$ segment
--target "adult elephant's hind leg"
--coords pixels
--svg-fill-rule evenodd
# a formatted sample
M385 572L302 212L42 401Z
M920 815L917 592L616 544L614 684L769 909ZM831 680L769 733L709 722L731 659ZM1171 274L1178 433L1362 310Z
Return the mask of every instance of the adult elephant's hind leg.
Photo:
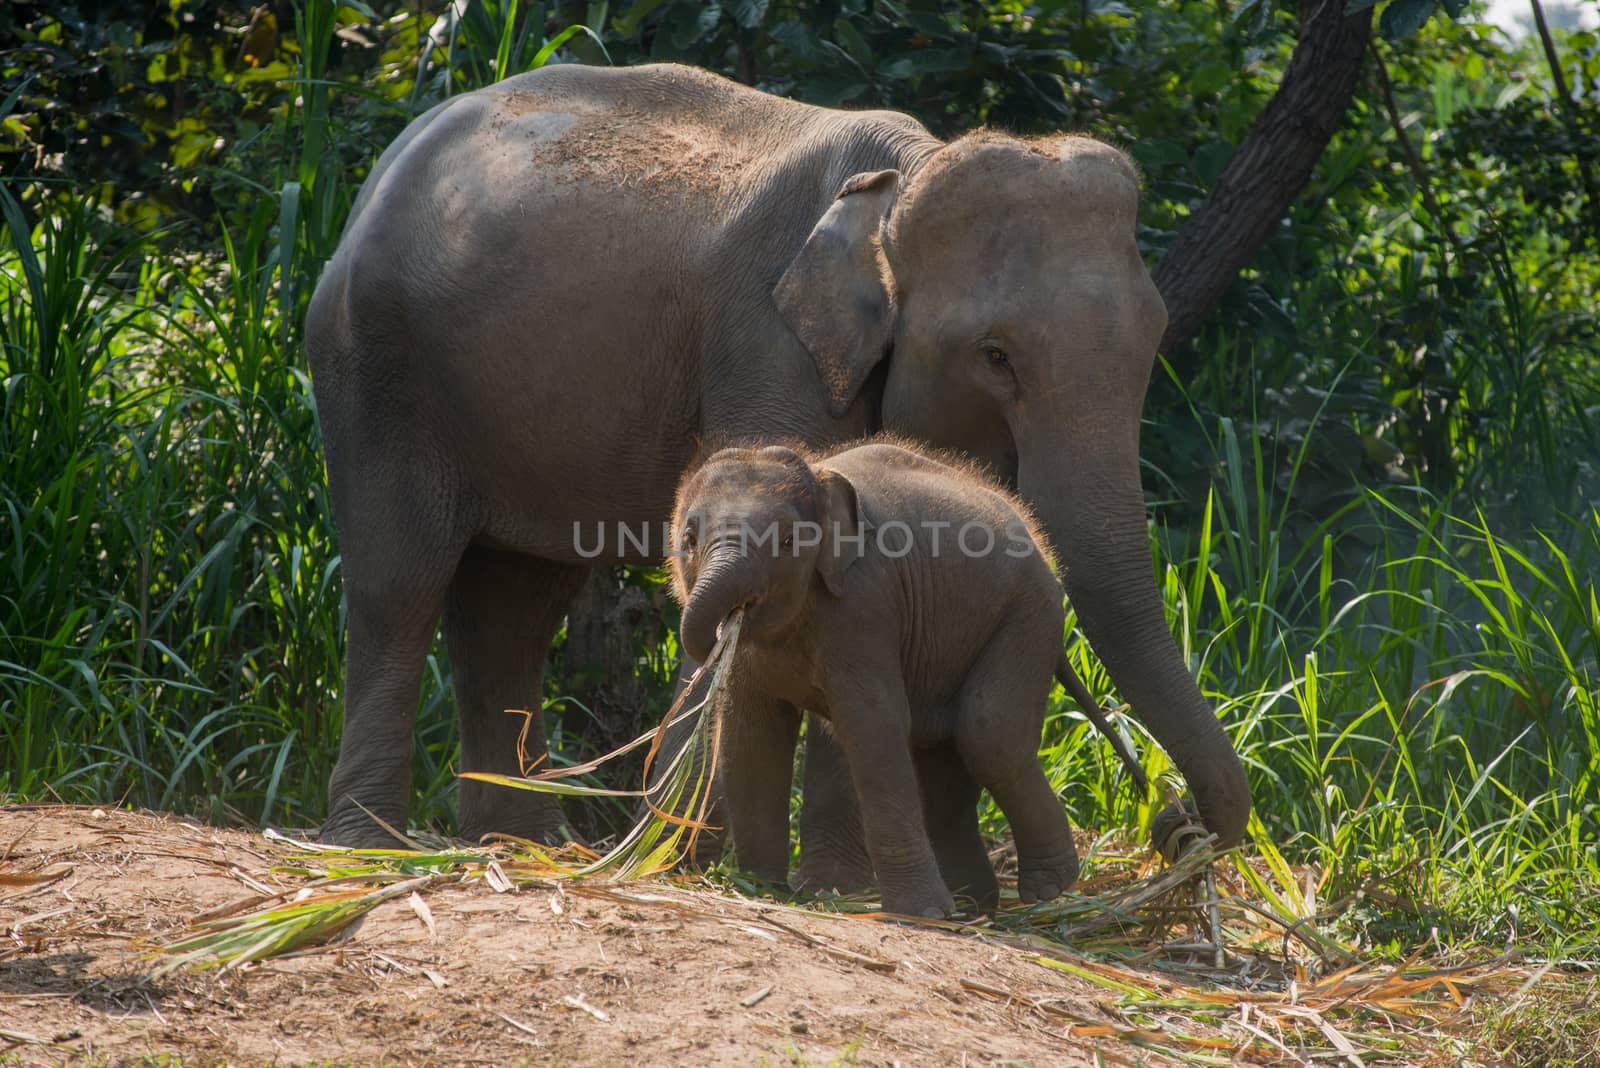
M586 569L472 545L462 556L446 598L444 630L452 668L461 740L461 770L520 775L518 741L526 720L508 708L532 713L524 749L531 760L545 755L547 747L541 712L543 668L550 643L587 573ZM462 779L458 794L459 834L473 841L492 831L544 842L559 841L566 821L554 796Z
M740 868L775 884L787 886L790 845L790 801L796 739L800 723L800 713L790 705L739 685L738 677L730 679L730 692L723 697L718 713L722 716L719 773L723 777L725 809Z
M460 549L448 536L423 524L406 526L362 521L389 516L379 501L361 500L341 518L345 591L348 608L348 635L343 724L339 756L329 783L329 814L320 831L322 840L350 847L391 847L397 844L382 823L404 833L408 822L414 728L422 670L438 624L444 597Z

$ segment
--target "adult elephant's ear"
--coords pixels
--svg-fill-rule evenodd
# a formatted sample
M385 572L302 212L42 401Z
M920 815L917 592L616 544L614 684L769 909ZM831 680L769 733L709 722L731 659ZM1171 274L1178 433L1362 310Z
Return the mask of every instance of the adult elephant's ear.
M854 175L845 182L837 198L813 228L803 248L788 267L773 293L784 320L812 355L828 394L830 412L842 418L890 343L894 311L894 282L881 248L880 227L896 195L901 174L893 169Z
M836 596L842 596L844 575L865 553L867 536L873 527L864 514L854 485L843 475L834 470L818 471L818 485L824 529L817 569L829 591Z

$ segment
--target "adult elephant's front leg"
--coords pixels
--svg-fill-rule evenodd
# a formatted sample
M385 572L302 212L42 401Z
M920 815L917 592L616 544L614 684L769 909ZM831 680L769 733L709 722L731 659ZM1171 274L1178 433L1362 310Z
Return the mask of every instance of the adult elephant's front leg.
M873 883L873 868L867 852L855 787L842 750L823 721L812 715L806 730L800 825L800 861L792 883L797 890L857 893Z
M662 792L667 776L685 747L689 745L708 710L703 709L667 725L661 745L650 766L647 785L652 792L652 802L675 817L692 818L701 804L698 798L681 798L676 806L668 804ZM701 868L708 868L720 858L725 844L726 807L723 800L724 784L721 774L711 776L709 795L705 800L703 821L707 824L695 837L690 862ZM685 653L680 663L672 708L682 717L683 711L703 706L710 691L711 672L706 672L695 681L694 676L700 665ZM684 759L697 762L685 772L690 782L704 782L710 753L702 752L685 755ZM649 806L642 800L635 809L636 820L649 816ZM692 681L693 691L686 693Z

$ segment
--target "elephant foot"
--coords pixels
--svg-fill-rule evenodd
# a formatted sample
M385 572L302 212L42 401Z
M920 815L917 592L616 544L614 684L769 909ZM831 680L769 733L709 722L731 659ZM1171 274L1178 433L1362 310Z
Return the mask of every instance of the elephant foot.
M726 844L726 835L720 828L709 827L701 830L694 840L693 848L687 858L689 864L702 871L710 868L720 860Z
M472 842L479 842L488 834L500 834L528 840L541 845L559 845L576 839L567 822L558 802L553 796L525 793L520 797L489 799L484 797L470 798L464 794L459 807L458 820L460 837ZM507 794L513 793L508 788L496 788Z
M404 849L410 847L396 837L380 823L380 819L403 834L407 827L407 814L403 807L397 810L389 806L368 805L365 810L348 797L337 803L319 830L318 839L322 843L352 849Z
M1074 852L1054 860L1041 862L1032 858L1019 857L1019 869L1017 879L1018 894L1023 903L1028 904L1054 899L1074 884L1078 878L1079 862Z
M971 913L976 914L992 914L998 906L999 896L999 885L992 868L986 862L981 870L976 869L961 875L946 875L946 883L956 899L962 903L971 902ZM963 907L962 912L970 911Z
M961 911L976 914L993 913L998 904L999 886L993 867L980 840L935 841L934 847L943 881L962 907Z
M951 916L955 911L955 900L941 881L939 884L896 889L886 889L883 895L882 912L908 916L941 919Z
M873 883L872 867L863 853L859 858L814 850L807 850L802 844L801 861L790 883L794 890L812 893L833 892L844 894L861 893Z

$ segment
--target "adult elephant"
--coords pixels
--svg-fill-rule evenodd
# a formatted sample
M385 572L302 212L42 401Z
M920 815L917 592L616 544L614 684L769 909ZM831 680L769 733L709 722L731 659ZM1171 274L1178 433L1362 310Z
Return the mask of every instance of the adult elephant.
M599 522L609 531L606 559L656 563L677 477L699 448L762 437L823 445L881 427L967 452L1015 483L1054 541L1082 625L1117 686L1186 776L1206 825L1227 845L1241 838L1251 800L1241 764L1170 638L1152 572L1138 462L1139 417L1166 311L1135 247L1138 176L1121 152L1086 137L1025 140L981 131L945 144L901 113L827 110L777 98L677 65L613 69L564 64L454 98L421 116L380 157L310 304L307 340L342 551L349 626L344 728L323 837L353 846L389 840L372 816L405 826L414 717L424 656L441 617L454 672L464 769L515 774L519 719L503 710L540 707L542 655L590 566ZM802 878L845 882L861 863L858 823L837 752L814 737L806 768ZM494 831L548 839L563 822L554 799L463 781L458 824L468 837ZM616 539L616 524L657 531L654 545ZM531 747L546 747L535 717Z

